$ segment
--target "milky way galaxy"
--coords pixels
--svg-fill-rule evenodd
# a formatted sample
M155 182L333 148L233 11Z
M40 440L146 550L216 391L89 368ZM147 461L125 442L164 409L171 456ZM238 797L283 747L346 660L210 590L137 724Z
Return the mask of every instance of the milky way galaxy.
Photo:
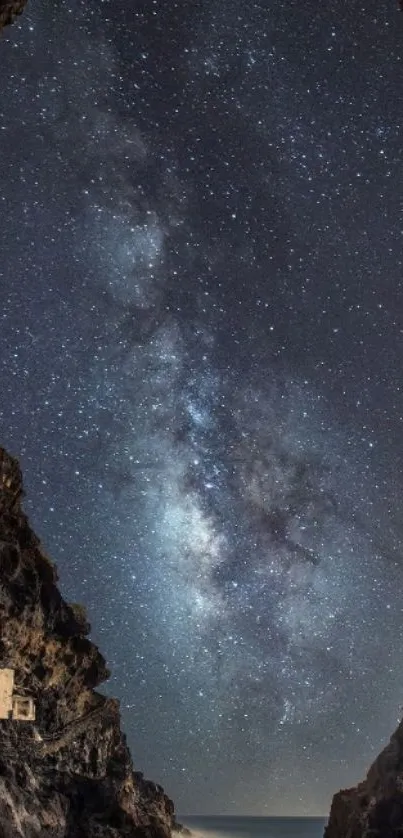
M332 792L357 781L393 728L403 699L402 634L402 394L401 209L401 67L402 21L396 9L339 2L323 9L312 3L245 4L230 2L127 4L118 0L66 0L51 8L38 0L2 40L0 56L5 87L0 118L0 147L3 160L0 292L1 442L20 458L26 478L26 510L58 567L64 596L87 604L94 640L102 647L113 675L104 690L118 697L135 766L165 786L181 813L317 814L326 813Z

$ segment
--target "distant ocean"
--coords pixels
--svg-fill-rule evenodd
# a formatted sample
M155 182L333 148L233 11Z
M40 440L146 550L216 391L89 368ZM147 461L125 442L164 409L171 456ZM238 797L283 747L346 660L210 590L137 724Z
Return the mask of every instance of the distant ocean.
M202 816L184 816L178 820L189 828L197 838L323 838L324 829L326 822L325 818L293 817L262 817Z

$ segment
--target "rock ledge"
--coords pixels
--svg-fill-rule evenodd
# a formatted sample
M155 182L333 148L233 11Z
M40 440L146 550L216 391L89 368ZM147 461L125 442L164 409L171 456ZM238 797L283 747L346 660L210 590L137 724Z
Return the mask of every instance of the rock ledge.
M21 14L28 0L0 0L0 29L7 25L12 23L16 16Z

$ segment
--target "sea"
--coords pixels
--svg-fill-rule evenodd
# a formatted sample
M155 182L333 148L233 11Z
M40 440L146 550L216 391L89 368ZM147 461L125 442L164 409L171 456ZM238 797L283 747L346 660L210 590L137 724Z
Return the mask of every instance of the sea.
M178 820L190 829L196 838L322 838L327 819L316 817L289 817L217 816L184 816Z

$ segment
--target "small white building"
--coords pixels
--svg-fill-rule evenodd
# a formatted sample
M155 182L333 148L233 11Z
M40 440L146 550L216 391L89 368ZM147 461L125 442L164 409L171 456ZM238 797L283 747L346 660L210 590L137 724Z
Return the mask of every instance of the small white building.
M14 693L14 670L10 668L0 669L0 719L9 719L25 721L35 721L35 704L33 698L28 696L20 696Z

